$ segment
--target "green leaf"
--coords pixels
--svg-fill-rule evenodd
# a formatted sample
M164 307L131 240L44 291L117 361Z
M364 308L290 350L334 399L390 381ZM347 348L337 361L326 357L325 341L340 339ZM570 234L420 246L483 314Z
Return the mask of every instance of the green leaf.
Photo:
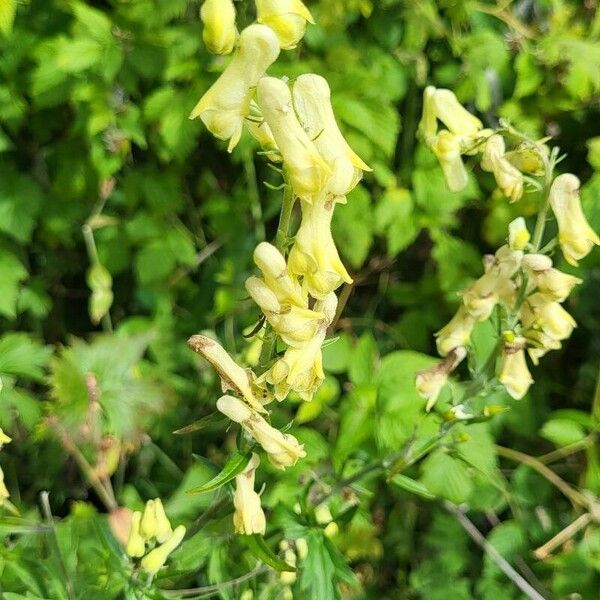
M546 421L540 431L540 435L560 447L569 445L584 439L586 434L583 428L577 423L572 420L557 418Z
M12 319L16 317L16 311L19 293L19 284L28 277L28 272L17 257L13 254L0 248L0 314Z
M421 483L434 495L446 498L456 504L459 504L467 500L473 491L473 482L467 466L461 461L454 458L444 451L439 450L431 454L424 462L422 468L422 472Z
M52 350L48 347L45 347L31 339L25 333L8 333L0 338L0 374L14 375L18 377L24 377L38 381L42 381L44 376L44 368L47 364Z
M246 544L251 553L257 558L274 569L280 572L295 572L297 569L278 557L269 547L265 541L263 536L259 534L241 536L241 538Z
M388 255L393 256L409 245L418 235L419 230L413 217L413 201L409 191L403 188L393 188L386 191L378 201L375 212L375 220L377 233L386 234L387 240Z
M372 383L375 376L378 353L376 341L371 333L367 332L360 337L350 357L350 361L348 373L351 383L358 385Z
M187 495L200 494L214 491L227 483L233 479L245 469L251 459L252 453L241 453L236 451L229 459L219 474L208 482L200 486L187 490Z
M7 36L11 33L16 12L17 5L16 0L2 0L0 3L0 30L3 34Z
M403 490L426 499L434 499L436 496L430 492L428 488L422 483L401 474L396 474L391 480L392 483Z
M173 434L178 435L184 435L201 431L205 429L214 427L226 422L227 420L220 412L214 412L190 424L174 431Z

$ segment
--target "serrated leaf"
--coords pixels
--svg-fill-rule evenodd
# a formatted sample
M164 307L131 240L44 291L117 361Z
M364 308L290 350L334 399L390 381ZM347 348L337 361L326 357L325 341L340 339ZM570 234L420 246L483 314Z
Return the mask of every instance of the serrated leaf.
M419 496L426 499L434 499L437 497L430 492L428 488L422 483L401 474L396 474L391 480L392 483L403 490Z
M263 536L259 534L254 534L252 535L245 535L241 538L246 544L251 553L257 558L274 569L280 572L295 572L297 569L278 557L269 547L266 543Z
M221 487L233 479L245 469L251 458L252 452L245 453L235 452L229 459L219 474L205 484L186 491L189 495L211 492Z

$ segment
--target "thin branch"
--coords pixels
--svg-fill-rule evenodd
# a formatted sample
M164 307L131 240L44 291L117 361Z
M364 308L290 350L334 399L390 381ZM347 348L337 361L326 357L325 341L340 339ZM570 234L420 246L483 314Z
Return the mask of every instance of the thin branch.
M472 540L491 558L505 575L531 600L546 600L537 590L530 585L488 541L461 509L448 501L443 501L443 507L456 518Z
M188 597L205 598L215 595L228 588L235 587L264 573L268 572L269 568L262 564L244 575L228 581L220 583L201 587L178 590L160 590L164 595L171 598L190 598Z
M536 549L533 553L535 557L540 560L544 560L559 546L563 544L570 539L577 533L592 521L592 517L590 513L585 513L565 528L543 545Z

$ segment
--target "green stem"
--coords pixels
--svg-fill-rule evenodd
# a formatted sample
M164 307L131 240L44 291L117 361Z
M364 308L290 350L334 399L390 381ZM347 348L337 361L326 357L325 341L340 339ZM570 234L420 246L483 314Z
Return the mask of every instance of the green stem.
M275 237L275 245L280 252L284 254L288 242L291 217L295 201L295 197L291 185L287 184L284 187L282 204L277 231ZM265 328L262 347L259 362L259 367L267 367L275 351L277 336L268 323Z
M544 177L543 200L543 204L541 209L538 214L531 244L532 244L532 252L537 253L541 246L545 229L548 211L550 207L549 199L550 197L550 189L552 184L555 161L555 155L554 151L549 159L544 158Z

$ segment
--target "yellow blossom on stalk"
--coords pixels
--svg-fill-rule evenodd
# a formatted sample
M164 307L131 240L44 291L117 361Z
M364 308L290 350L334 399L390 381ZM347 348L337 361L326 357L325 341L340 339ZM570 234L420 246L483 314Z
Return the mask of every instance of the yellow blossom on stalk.
M140 532L140 528L142 517L142 513L139 511L135 511L132 515L129 536L125 548L127 554L132 557L143 557L145 550L145 542Z
M231 152L238 142L241 136L244 120L250 112L250 105L255 86L266 70L277 59L279 52L279 45L276 37L271 29L262 25L254 24L241 31L239 44L229 64L221 75L195 106L190 115L191 120L199 116L214 136L223 140L229 140L228 151Z
M306 294L304 294L300 285L296 279L291 277L285 259L279 250L274 246L266 242L261 242L256 248L253 255L254 261L257 266L262 272L264 281L268 287L275 295L281 304L294 304L300 307L308 307L308 300Z
M532 361L535 365L539 364L539 359L552 350L560 349L562 345L560 341L541 330L532 328L524 331L524 336L530 345L528 348L528 353Z
M215 54L229 54L233 49L237 36L237 31L235 22L236 16L235 8L232 0L205 0L200 11L200 16L204 26L203 35L203 39L206 46L209 51Z
M253 453L251 459L246 467L240 474L236 476L236 487L233 500L235 509L233 520L236 533L246 535L259 534L264 535L266 528L266 521L264 513L261 506L260 496L254 491L255 479L255 472L260 463L260 459L258 455Z
M171 525L165 513L161 499L159 498L153 500L149 500L146 504L142 517L140 525L140 533L145 540L150 540L155 538L159 543L163 543L171 536L172 532Z
M451 351L443 361L427 369L418 372L415 379L416 389L420 396L427 400L425 409L427 413L432 409L436 402L442 389L447 383L449 374L462 362L466 356L466 349L463 347L457 347Z
M564 174L557 177L552 184L549 196L549 201L555 215L559 228L558 238L561 249L566 260L571 264L576 266L579 260L585 257L592 249L594 245L600 244L600 239L587 222L582 209L579 195L580 183L579 179L571 174Z
M292 305L281 305L278 301L276 296L263 280L256 277L250 277L246 282L246 288L249 294L263 311L269 323L286 344L293 346L298 346L313 338L319 323L325 315L317 311Z
M270 128L268 124L266 123L258 106L253 99L250 104L250 109L249 114L246 118L245 123L247 129L254 139L259 143L264 154L271 162L281 162L281 157L278 148Z
M337 196L345 196L354 188L360 179L363 171L371 171L370 167L353 151L343 136L337 124L331 103L331 93L328 83L323 77L313 74L305 74L298 77L293 86L293 101L299 121L332 171L332 175L326 189Z
M142 559L141 564L142 568L150 575L155 575L165 563L167 561L168 557L179 545L185 535L186 530L185 526L181 525L175 529L170 537L163 543L152 550Z
M299 0L256 0L257 16L258 21L272 28L276 34L282 49L291 49L295 47L304 35L307 22L314 24L314 20L308 8Z
M470 315L479 321L483 321L489 317L494 307L500 300L509 301L514 293L515 287L511 279L518 269L523 255L521 251L512 250L509 246L503 246L496 253L483 276L482 276L467 289L461 293L464 306Z
M334 293L330 293L326 298L316 303L314 309L322 312L324 316L313 338L303 345L288 348L282 358L276 361L269 371L264 376L267 382L274 386L275 397L279 400L283 400L292 390L299 394L305 401L310 401L324 379L321 348L326 336L327 329L334 319L337 307L337 298Z
M454 93L449 90L429 86L424 90L423 105L423 115L419 126L419 130L425 142L432 150L440 162L449 189L456 192L462 190L467 185L468 177L461 157L462 153L471 153L476 150L478 138L482 135L483 129L482 122L466 110L458 101ZM448 129L438 132L438 120L442 122Z
M552 339L560 341L569 337L576 326L576 322L573 318L559 303L552 300L552 298L540 292L537 292L527 297L522 308L521 314L523 326L527 329L531 328L541 331Z
M569 295L574 287L582 283L581 279L553 268L551 259L545 255L531 254L524 257L522 263L523 267L530 273L535 289L554 301L563 302Z
M451 320L451 321L435 334L437 348L440 355L445 356L457 348L469 345L470 337L476 322L476 320L468 311L464 306L460 306L457 312Z
M530 239L530 235L523 217L518 217L509 224L509 247L513 250L520 251L525 249Z
M243 369L234 361L218 342L212 339L202 335L194 335L188 341L188 345L191 349L200 354L212 365L221 379L223 391L233 390L238 392L253 409L259 412L266 412L256 395L255 375L249 370Z
M484 153L481 162L482 169L493 173L499 188L506 197L512 202L519 200L523 193L523 174L511 164L505 156L505 142L501 135L496 134L489 137L485 145Z
M515 399L521 399L527 392L533 381L526 362L524 347L524 339L521 344L517 344L518 347L505 346L502 356L501 368L498 377L499 381L504 385L508 393Z
M283 469L296 464L297 460L306 456L303 447L292 434L285 434L268 424L264 418L239 399L225 394L217 402L217 409L233 421L240 424L265 450L271 463L278 468Z
M0 427L0 450L5 445L11 442L12 440Z
M286 172L294 192L297 196L309 202L323 189L330 175L330 169L319 153L316 147L300 124L293 109L291 92L287 84L282 80L271 77L263 77L257 84L257 102L270 129L281 154Z
M290 252L288 263L289 270L295 275L303 277L303 286L310 295L321 300L343 283L352 283L352 279L341 261L331 233L331 223L335 203L330 196L324 194L314 198L312 203L302 202L302 220L295 237L295 242Z

